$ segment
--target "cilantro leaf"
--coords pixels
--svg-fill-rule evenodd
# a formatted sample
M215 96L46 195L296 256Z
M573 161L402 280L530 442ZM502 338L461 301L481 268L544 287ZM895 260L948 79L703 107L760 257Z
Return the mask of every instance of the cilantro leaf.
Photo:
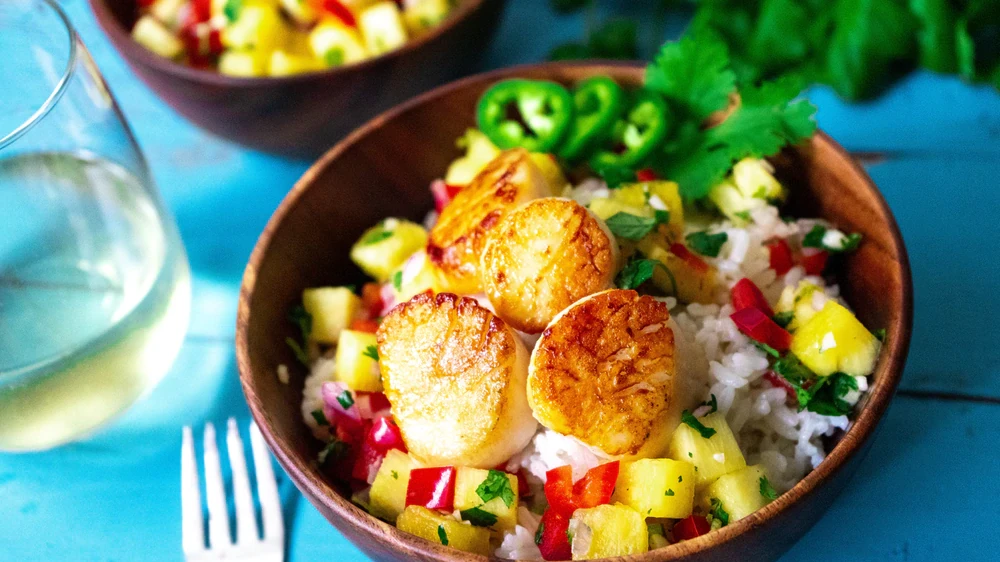
M354 399L352 394L350 390L344 390L341 394L337 396L337 400L340 405L346 410L350 409L354 404Z
M482 527L489 527L497 523L498 519L497 515L477 507L472 508L460 511L461 520L469 521L472 525Z
M671 272L661 262L651 259L634 259L627 264L619 273L616 278L616 285L622 289L634 289L640 286L647 281L652 278L654 271L657 267L661 267L669 275L675 289L674 293L676 294L676 283Z
M823 248L823 239L827 231L827 229L821 225L816 224L804 237L802 243L802 247Z
M377 229L363 237L359 244L362 246L366 246L375 244L391 238L394 234L391 231L383 229Z
M401 270L394 273L391 280L393 286L397 292L401 292L402 288L402 272Z
M446 532L443 525L439 525L437 529L438 536L440 541L443 546L448 546L449 542Z
M476 493L484 503L488 502L495 498L500 497L506 506L510 507L514 500L515 496L506 473L501 471L490 469L486 478L476 489Z
M710 234L706 231L701 231L688 234L685 239L687 243L693 250L702 255L715 258L717 257L722 247L728 239L727 232L721 232L714 234Z
M703 406L709 406L710 408L709 414L713 413L718 411L718 405L716 395L712 393L709 400L700 404Z
M729 514L724 508L721 501L717 498L712 498L710 502L711 506L710 515L721 523L721 526L725 526L729 524L730 518Z
M226 0L223 6L223 15L226 17L227 21L231 23L236 21L242 8L242 0Z
M689 426L698 432L703 438L708 439L716 434L716 430L705 426L688 410L683 410L681 418L681 422Z
M667 489L664 496L671 497L675 495L675 492L671 489Z
M848 394L859 389L856 377L837 372L821 380L826 384L817 384L812 397L807 406L808 410L822 415L833 416L839 416L849 414L854 405L844 399Z
M345 54L343 48L331 48L324 54L323 59L326 66L330 67L334 67L343 65L345 60Z
M635 171L629 168L612 166L608 167L601 167L594 170L597 175L603 179L610 189L615 189L626 183L633 181L635 177Z
M309 366L310 360L308 352L293 338L289 337L286 337L285 342L292 350L295 356L299 362L306 366Z
M679 41L666 43L646 70L645 87L662 94L677 112L695 121L702 121L712 113L726 107L729 103L729 97L735 90L735 76L729 68L729 59L725 44L705 34L697 39L690 35L683 36Z
M350 445L334 437L319 453L317 457L317 460L320 465L325 465L330 460L338 460L344 457L347 453Z
M321 409L318 409L311 412L313 418L319 426L330 426L329 422Z
M380 361L380 357L378 351L377 346L373 345L369 345L362 353L362 355L370 358L376 361Z
M775 358L780 358L780 354L777 350L770 346L764 343L753 340L751 340L754 346L761 350L766 354Z
M888 331L884 328L880 328L880 329L874 331L873 334L880 342L884 342L886 338L887 332Z
M772 319L776 324L783 328L787 328L788 325L793 321L794 317L794 311L792 310L776 313Z
M304 341L308 340L311 333L313 320L311 315L307 312L303 306L297 305L290 310L287 317L289 321L297 325Z
M624 212L617 212L605 221L609 229L615 236L629 240L639 240L645 237L664 221L660 219L664 216L662 215L652 218L639 216ZM669 221L669 213L667 213L666 220Z
M539 525L534 536L534 543L539 546L542 542L544 533L545 524L543 520Z
M777 493L769 481L766 476L761 476L759 480L759 491L762 496L770 501L774 501L777 497Z

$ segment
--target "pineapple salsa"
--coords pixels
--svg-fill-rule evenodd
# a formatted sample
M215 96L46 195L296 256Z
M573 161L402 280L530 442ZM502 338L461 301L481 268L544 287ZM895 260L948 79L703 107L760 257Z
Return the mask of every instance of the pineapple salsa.
M780 83L739 88L740 105L718 118L737 88L724 49L708 40L687 38L665 45L639 90L626 91L608 77L593 77L568 89L556 83L519 80L499 81L480 98L476 127L458 141L464 152L430 188L436 207L423 224L390 217L365 232L350 251L353 262L373 280L360 287L309 287L291 316L302 335L287 342L310 372L304 383L303 418L324 446L316 462L327 475L350 486L353 502L405 532L459 550L510 559L583 560L640 553L697 537L749 516L791 488L825 458L825 438L845 428L874 371L883 335L872 334L845 305L826 266L864 242L822 220L781 217L779 210L787 191L765 159L813 134L813 108Z
M352 64L395 50L411 39L429 31L445 20L458 0L257 0L139 0L140 16L133 28L132 35L137 42L156 54L199 68L212 68L223 74L247 77L280 76L315 71Z

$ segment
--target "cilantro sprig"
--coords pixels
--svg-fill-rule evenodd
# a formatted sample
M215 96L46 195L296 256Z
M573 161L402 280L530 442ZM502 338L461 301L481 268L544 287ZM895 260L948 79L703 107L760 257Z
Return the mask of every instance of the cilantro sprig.
M515 499L515 495L508 478L507 474L501 471L490 469L486 478L476 489L476 493L484 503L488 502L499 497L507 507L510 507Z
M708 439L716 434L716 430L712 428L707 427L688 410L683 410L681 417L681 422L689 426L700 434L703 438Z
M759 480L759 491L762 497L770 501L776 500L778 494L774 488L771 484L766 476L761 476Z
M470 522L472 525L482 527L490 527L496 524L498 520L498 516L479 507L475 507L460 511L460 515L462 520Z

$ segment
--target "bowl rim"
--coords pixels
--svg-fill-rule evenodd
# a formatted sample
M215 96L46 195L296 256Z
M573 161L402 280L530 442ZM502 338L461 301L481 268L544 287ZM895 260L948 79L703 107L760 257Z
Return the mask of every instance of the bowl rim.
M307 463L298 458L271 433L267 413L250 397L255 395L248 345L249 307L254 292L257 270L267 252L274 233L320 171L356 143L388 122L418 106L469 86L525 74L557 74L559 69L569 67L583 68L594 74L615 70L633 73L639 78L644 67L636 61L564 61L512 66L466 77L423 93L382 113L357 129L330 149L313 164L294 185L272 215L254 248L245 271L238 306L236 342L238 367L242 386L252 414L272 451L297 485L307 491L346 524L377 539L380 533L401 553L413 557L431 557L451 560L478 561L493 559L442 546L409 534L368 514L343 497ZM877 369L883 373L868 391L868 401L855 417L852 424L823 461L792 488L767 505L741 520L706 535L640 554L620 558L634 562L679 559L711 549L773 519L796 503L813 494L824 481L841 471L854 454L863 450L885 413L901 379L910 341L913 321L913 287L908 255L899 227L884 197L859 162L823 131L818 130L811 141L833 151L864 183L864 189L871 193L883 214L902 273L900 287L902 310L894 326L885 326L890 336L884 344Z
M503 2L507 0L463 0L443 22L428 32L407 41L402 47L359 62L337 67L282 76L242 77L222 74L215 70L195 68L176 61L159 56L136 42L121 22L111 11L106 0L88 0L98 23L127 61L137 60L141 64L177 78L223 87L256 87L305 82L316 78L361 73L372 67L390 63L435 40L443 35L490 2Z

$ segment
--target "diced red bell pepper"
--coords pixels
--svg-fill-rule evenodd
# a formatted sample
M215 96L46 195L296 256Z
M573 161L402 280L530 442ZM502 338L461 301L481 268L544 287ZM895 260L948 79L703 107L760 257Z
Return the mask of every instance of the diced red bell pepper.
M462 186L447 184L441 180L437 180L432 183L430 188L435 202L435 209L439 214L447 206L462 189Z
M207 22L211 17L211 0L191 0L191 8L192 16L199 22Z
M347 27L357 27L357 21L354 15L348 7L338 0L322 0L322 9L329 13L343 22Z
M617 480L620 466L619 461L614 461L591 469L577 482L573 484L572 469L569 465L550 470L546 473L545 494L551 508L569 515L577 509L595 507L609 502Z
M544 492L550 506L549 511L559 511L568 515L572 513L576 508L573 496L573 482L572 467L567 465L546 471L546 480L544 486Z
M704 261L693 253L685 246L679 243L675 243L670 246L670 252L677 256L697 271L702 272L708 271L709 265Z
M790 346L792 337L790 333L776 324L767 314L756 308L746 308L733 313L730 317L741 332L758 342L769 346L780 352L787 351Z
M794 266L794 262L791 249L786 240L782 239L778 239L766 245L769 250L770 267L779 275L784 275Z
M827 251L823 250L816 251L810 248L803 249L802 264L807 275L821 275L825 268L828 260L829 254Z
M364 319L354 319L350 326L350 330L371 333L376 333L379 326L378 322L374 320Z
M352 471L352 475L355 479L362 480L370 484L372 483L388 451L392 449L397 449L407 453L406 446L399 429L393 421L387 418L380 418L371 423L367 430Z
M569 560L573 557L567 533L570 520L570 516L550 507L546 510L541 519L539 531L536 535L536 542L544 560L550 561L559 560Z
M705 517L694 514L677 522L673 528L673 535L676 542L692 539L710 532L711 526Z
M749 308L756 308L770 317L774 317L774 312L761 291L752 281L747 278L742 278L732 287L731 292L732 305L736 311L738 311Z
M644 168L636 171L636 177L637 181L642 182L649 182L654 181L658 179L658 177L654 170L650 168Z
M381 418L374 421L372 426L368 434L368 438L379 451L387 452L392 449L397 449L403 452L408 452L407 448L400 430L393 420L386 418Z
M383 307L381 296L382 286L377 283L365 283L362 288L362 307L370 319L374 319L378 317Z
M356 480L365 482L369 484L373 483L380 467L386 455L386 453L375 448L374 444L367 438L356 448L358 452L354 461L351 473L351 477Z
M454 508L454 501L456 470L452 465L448 467L424 468L411 469L406 496L405 506L416 505L451 512Z
M362 419L371 420L376 420L391 416L391 405L384 393L378 392L366 392L360 391L355 393L355 401Z
M785 379L769 369L764 375L763 378L776 388L781 388L785 390L788 402L794 405L798 405L798 396L793 386Z

